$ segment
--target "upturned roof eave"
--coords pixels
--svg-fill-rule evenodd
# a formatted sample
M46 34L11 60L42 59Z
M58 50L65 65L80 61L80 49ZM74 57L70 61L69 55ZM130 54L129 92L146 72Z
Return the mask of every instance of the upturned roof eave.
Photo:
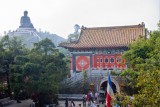
M126 45L122 46L99 46L95 47L97 46L92 47L88 46L84 47L79 47L81 46L77 47L73 46L74 47L68 46L63 46L64 48L69 49L91 49L95 48L100 49L113 48L128 48L128 46Z

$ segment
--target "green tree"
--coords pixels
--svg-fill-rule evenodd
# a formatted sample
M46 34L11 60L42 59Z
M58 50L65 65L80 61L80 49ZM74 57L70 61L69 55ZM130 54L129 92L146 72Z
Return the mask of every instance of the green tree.
M29 90L30 90L30 92L43 93L43 103L46 103L47 100L45 99L48 99L46 95L48 95L48 93L52 93L53 94L51 99L53 99L53 96L57 93L58 93L59 88L59 84L62 80L66 74L66 72L64 72L68 70L67 66L66 68L66 63L64 59L66 57L56 49L55 48L54 44L48 39L45 39L34 45L35 46L27 56L26 56L29 60L29 61L23 64L22 63L23 73L28 79L26 82L26 89Z
M8 89L8 94L11 95L10 81L12 83L11 79L9 78L12 78L13 74L12 73L12 65L14 65L14 58L19 55L23 55L27 54L28 51L24 47L22 44L22 42L17 40L17 38L10 39L9 36L5 36L1 39L0 44L1 44L0 47L1 48L0 57L1 61L0 66L1 72L4 72L7 79ZM18 80L21 78L20 74L17 74L17 76L15 76L15 79ZM19 87L19 86L18 82L15 86L15 87Z
M52 102L53 96L57 93L58 93L60 81L66 76L66 72L64 72L68 70L66 63L65 56L56 49L55 50L55 46L49 39L45 39L34 45L35 47L31 50L26 49L22 43L15 38L11 39L7 36L4 36L0 42L0 63L0 72L6 72L8 76L8 81L11 86L12 91L15 91L16 96L20 90L24 90L24 89L28 91L28 93L36 92L37 93L42 93L48 96L45 96L45 100L43 101L47 101L48 97L50 97Z
M37 43L34 43L34 49L32 50L36 50L36 51L41 53L45 55L46 56L54 51L55 47L54 43L49 39L47 38Z
M134 95L133 105L136 107L140 107L144 106L151 107L159 107L160 103L160 77L160 52L160 30L158 30L151 33L149 39L141 38L140 39L129 46L129 51L125 52L126 53L122 56L128 61L128 64L131 69L132 70L128 69L127 72L123 72L128 74L122 74L124 75L128 75L129 77L129 84L132 84L132 86L138 88L138 93Z
M138 72L135 72L133 69L129 68L125 70L123 70L123 72L119 75L121 76L123 80L125 85L124 90L127 95L131 95L132 97L133 94L137 94L138 92L138 88L136 87L136 83L137 81L136 80L138 76Z
M83 77L82 84L83 90L83 94L86 94L87 92L87 71L83 70L82 73L83 71Z

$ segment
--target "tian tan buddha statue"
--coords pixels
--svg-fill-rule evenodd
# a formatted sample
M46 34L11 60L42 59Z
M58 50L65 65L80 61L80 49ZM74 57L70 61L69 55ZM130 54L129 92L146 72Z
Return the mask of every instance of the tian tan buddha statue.
M20 24L19 28L34 28L33 25L30 20L30 17L27 16L28 12L29 11L24 11L24 16L21 17Z

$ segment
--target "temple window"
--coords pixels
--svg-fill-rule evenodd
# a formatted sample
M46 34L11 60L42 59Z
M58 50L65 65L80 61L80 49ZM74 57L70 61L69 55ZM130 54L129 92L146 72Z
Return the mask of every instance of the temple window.
M119 62L119 58L116 58L116 62L118 63Z
M110 62L113 63L114 62L114 58L110 58Z
M108 63L108 58L105 58L105 63Z
M120 57L117 58L117 63L122 63L122 58Z
M100 58L100 62L102 62L102 58Z
M119 58L119 62L122 63L122 58Z

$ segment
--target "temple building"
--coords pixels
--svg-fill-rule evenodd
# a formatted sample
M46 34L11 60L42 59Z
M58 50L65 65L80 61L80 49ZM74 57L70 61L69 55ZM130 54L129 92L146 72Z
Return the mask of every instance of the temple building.
M117 69L118 70L126 69L127 67L127 61L125 60L121 57L124 52L128 50L128 48L129 44L137 40L140 36L145 37L146 37L145 30L145 24L142 22L141 24L135 25L123 26L103 27L99 27L91 28L83 27L81 28L81 32L78 40L73 42L65 42L58 45L67 49L71 52L71 72L81 72L82 70L86 70L90 69L95 70L102 68L104 70L108 69L111 70Z

